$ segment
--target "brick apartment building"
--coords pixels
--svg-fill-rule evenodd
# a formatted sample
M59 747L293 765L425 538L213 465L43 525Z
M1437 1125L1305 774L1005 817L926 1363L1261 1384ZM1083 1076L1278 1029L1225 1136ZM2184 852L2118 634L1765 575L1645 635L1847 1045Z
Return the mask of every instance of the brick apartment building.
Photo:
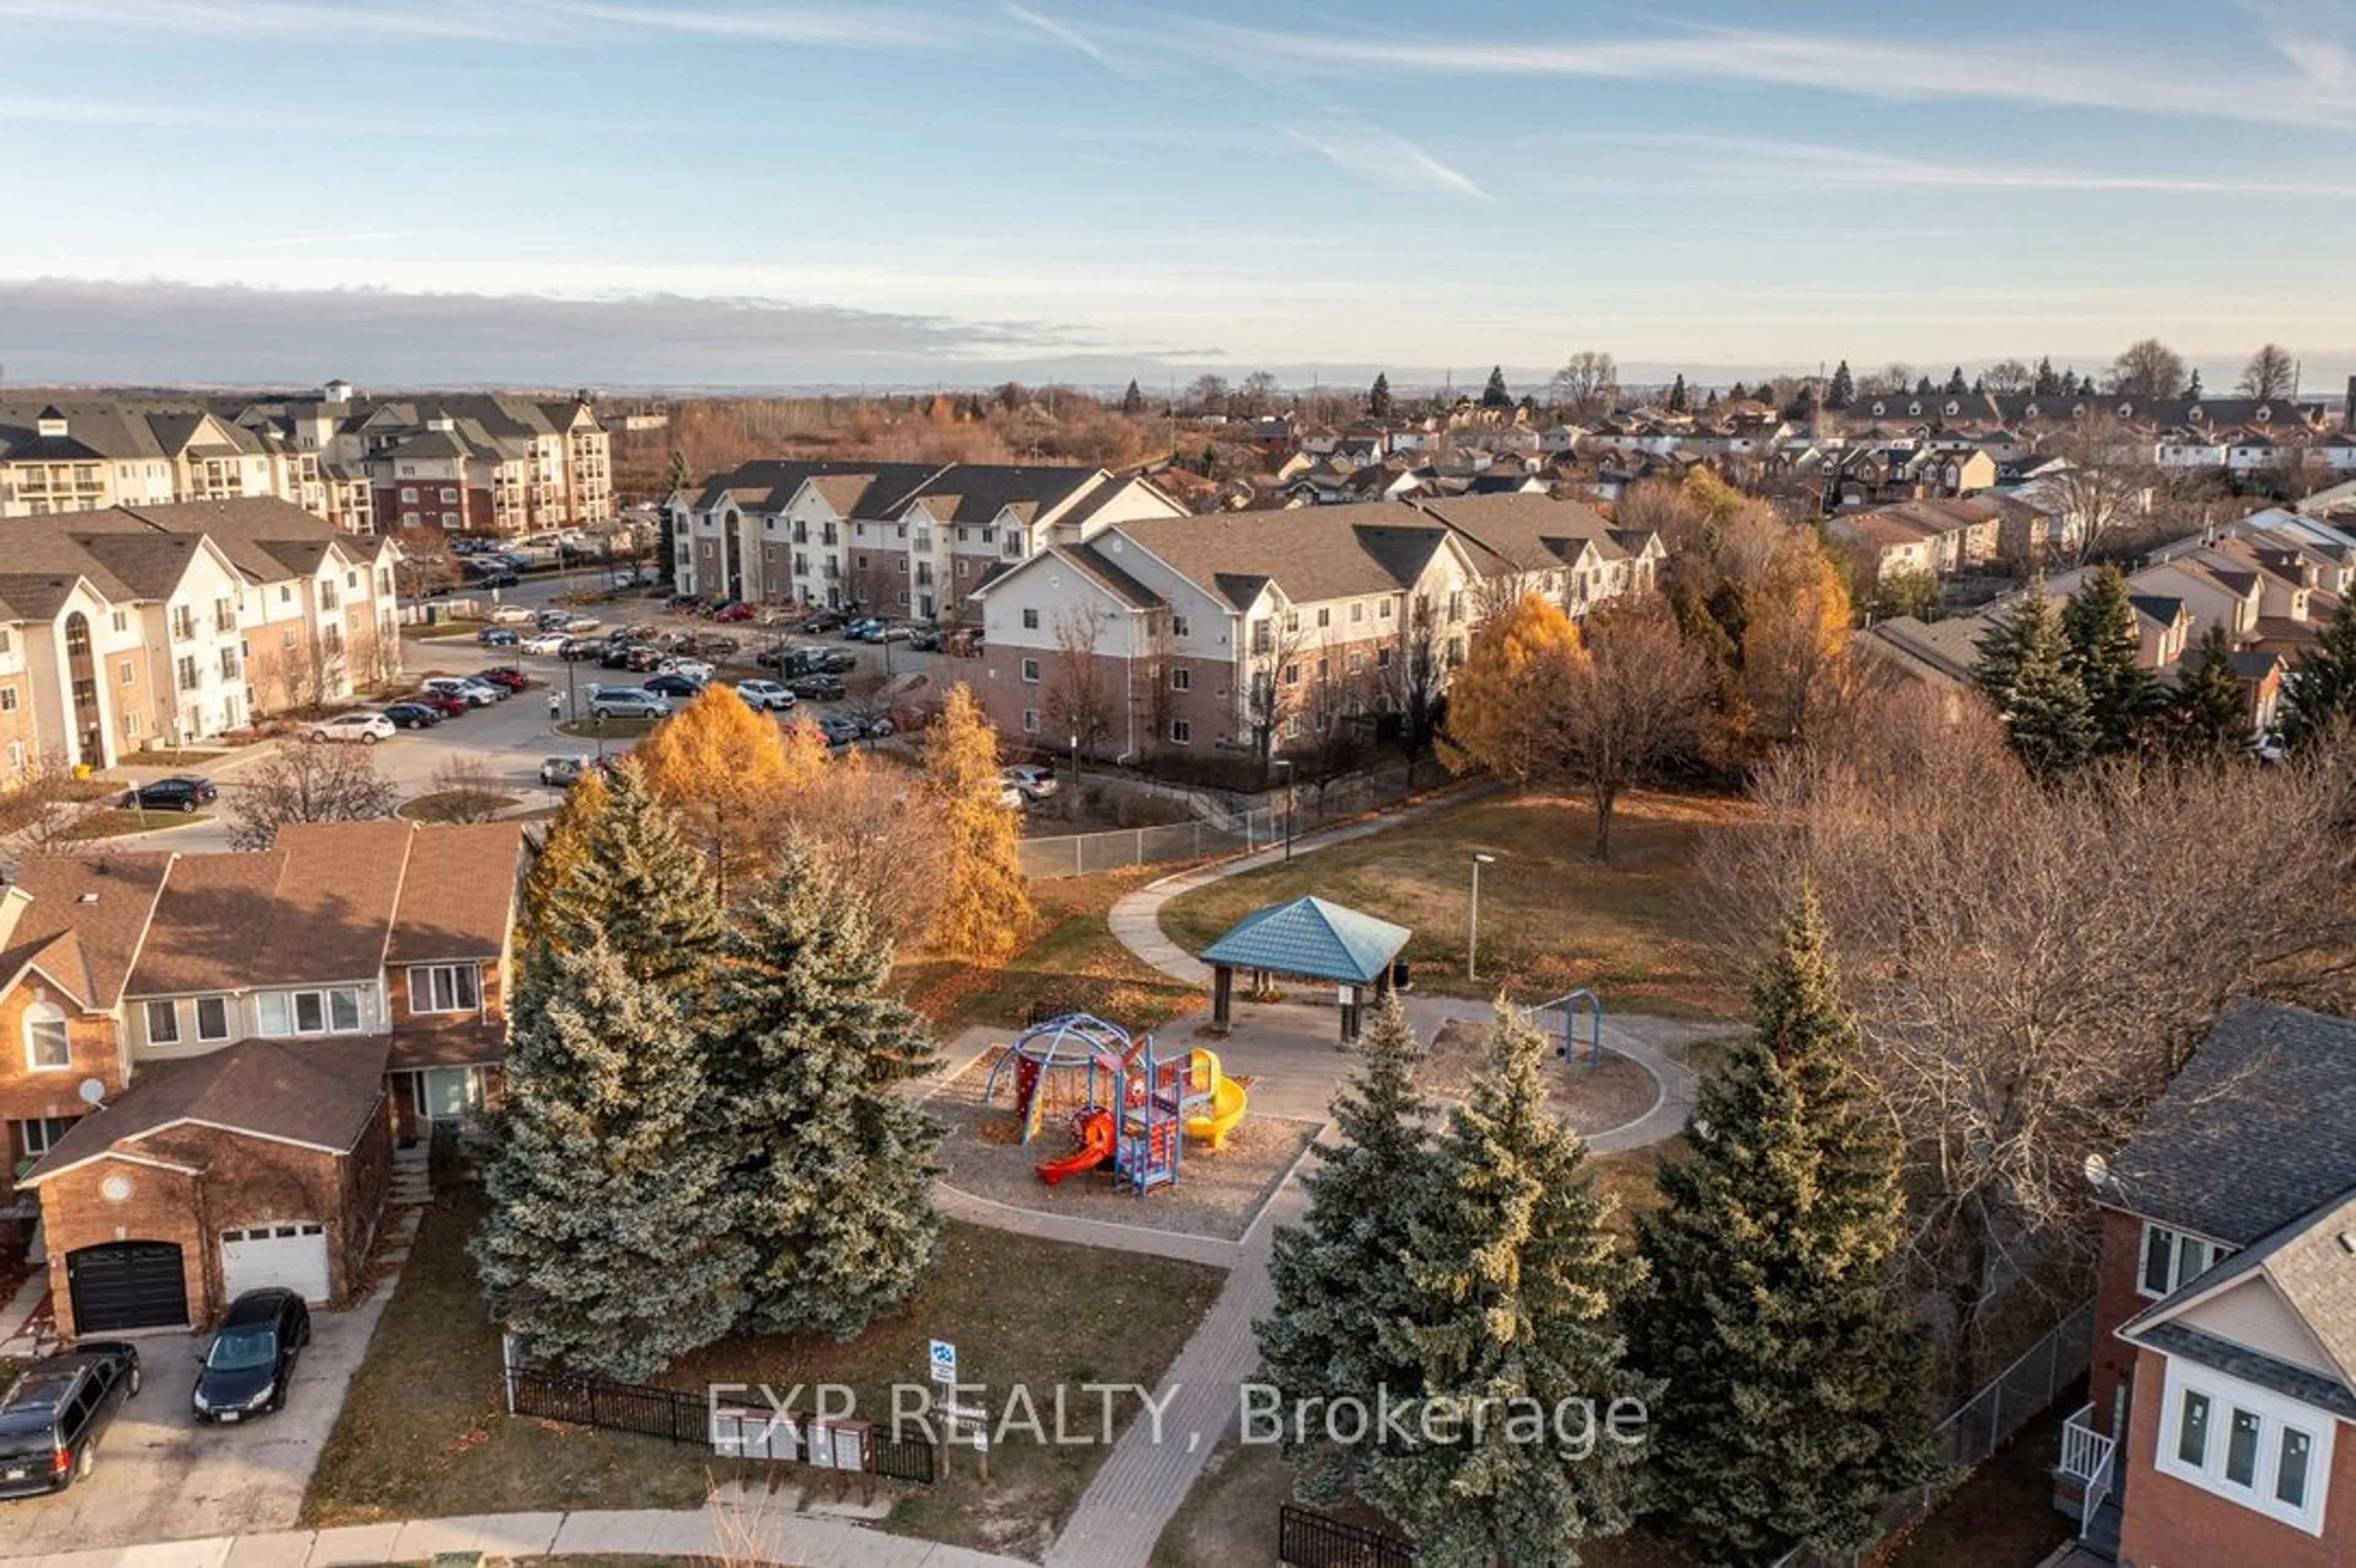
M522 853L514 824L432 827L386 821L290 827L265 853L180 856L153 853L32 859L0 901L0 1114L14 1146L8 1213L20 1225L40 1221L61 1331L68 1335L204 1324L241 1290L283 1284L321 1302L348 1296L376 1230L394 1139L467 1116L497 1097L505 1036L504 989Z
M1098 734L1082 747L1113 760L1289 749L1342 725L1403 709L1418 693L1436 695L1478 620L1494 604L1536 592L1576 616L1604 602L1653 588L1665 549L1655 535L1617 529L1584 505L1533 495L1515 495L1105 522L1015 564L980 589L987 640L977 691L999 730L1057 750L1071 744L1074 711L1098 713Z
M144 748L208 740L273 712L349 696L357 686L398 671L400 656L393 544L348 536L290 503L265 497L180 504L142 505L16 518L0 525L0 785L44 763L106 767Z
M1183 516L1183 509L1144 480L1086 467L881 463L843 461L757 462L712 478L693 498L673 497L666 519L675 537L679 592L765 603L817 605L938 624L978 620L974 592L983 582L1055 541L1075 542L1113 521Z

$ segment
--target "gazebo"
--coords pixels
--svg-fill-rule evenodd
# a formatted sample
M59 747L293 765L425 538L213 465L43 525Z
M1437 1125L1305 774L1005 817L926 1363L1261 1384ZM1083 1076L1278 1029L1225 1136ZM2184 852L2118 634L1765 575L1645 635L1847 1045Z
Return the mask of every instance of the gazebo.
M1258 910L1246 916L1202 953L1202 959L1214 966L1214 1027L1224 1029L1230 1025L1235 972L1242 968L1260 976L1281 975L1332 981L1340 987L1341 1038L1344 1042L1356 1040L1367 987L1377 998L1390 990L1395 960L1411 933L1408 929L1310 895Z

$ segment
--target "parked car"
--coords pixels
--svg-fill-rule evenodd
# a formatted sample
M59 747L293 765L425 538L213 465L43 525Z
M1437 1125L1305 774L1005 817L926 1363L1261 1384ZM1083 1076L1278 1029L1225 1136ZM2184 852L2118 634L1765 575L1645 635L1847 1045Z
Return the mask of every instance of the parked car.
M248 1291L232 1301L201 1362L192 1394L192 1410L198 1423L233 1424L283 1407L298 1356L311 1339L310 1315L297 1293L279 1286Z
M1018 788L1011 784L1002 784L998 796L1000 806L1012 810L1023 810L1029 803L1029 798Z
M572 611L557 608L549 608L539 611L534 617L534 624L543 630L562 630L572 616Z
M476 589L509 589L520 586L520 578L515 571L502 567L481 571L466 585ZM475 563L470 561L466 564L472 569Z
M370 746L397 733L395 723L377 710L359 710L339 714L314 724L308 732L314 741L353 741Z
M915 634L913 628L905 624L888 624L878 626L865 640L879 644L911 640Z
M427 729L438 724L445 715L440 709L423 701L405 700L388 705L381 712L399 729Z
M828 745L832 746L847 745L865 737L865 725L860 720L848 715L830 714L821 717L817 722Z
M515 605L504 605L496 609L488 618L495 624L510 626L535 624L535 613L526 607Z
M592 687L589 696L590 711L594 718L662 719L669 714L669 705L662 695L644 688Z
M544 758L539 768L539 778L541 784L552 787L566 787L578 781L592 764L590 758L576 754L563 754Z
M594 616L574 613L568 616L563 624L564 629L575 635L583 635L603 628L603 622Z
M1001 781L1021 790L1028 800L1043 799L1056 794L1060 783L1052 769L1039 764L1011 764L1001 769Z
M847 690L844 682L833 674L815 673L798 677L787 683L788 689L800 699L813 700L831 700L844 698Z
M437 677L426 679L423 684L423 689L456 698L474 707L488 707L508 694L498 688L471 677Z
M420 691L404 699L403 703L425 707L434 709L445 719L462 716L470 711L474 705L467 699L450 693L430 689Z
M500 625L487 625L477 631L477 639L479 645L497 647L516 646L520 640L518 633L509 627Z
M522 640L519 645L520 652L531 655L560 655L568 640L567 635L562 632L551 631L538 633Z
M935 627L915 631L908 639L910 646L914 651L935 652L942 648L946 634Z
M85 1340L73 1351L36 1360L24 1368L0 1405L0 1497L21 1497L61 1490L91 1474L97 1446L126 1400L139 1392L142 1378L138 1349L127 1341Z
M574 635L568 635L560 648L560 656L568 661L577 661L602 657L606 645L599 640Z
M125 808L190 813L218 800L219 791L209 779L196 775L176 775L156 780L127 792L121 804Z
M776 682L761 679L746 679L734 682L734 690L757 711L790 709L797 700L792 692Z
M740 603L723 607L713 614L715 623L731 624L754 620L758 612L753 604Z
M802 622L799 629L808 634L816 635L836 632L845 624L846 617L841 611L825 608L817 612Z
M848 650L840 648L825 650L820 668L827 672L841 674L849 673L856 668L858 662L857 656Z
M680 674L657 674L643 683L643 689L660 697L691 699L701 692L704 683Z
M477 672L475 678L509 692L518 692L527 689L532 683L530 678L517 667L510 666L495 666Z
M633 650L628 644L609 642L601 648L598 656L598 662L601 668L620 670L627 668Z
M712 659L734 657L740 650L741 645L737 638L725 635L706 633L693 635L680 651Z
M873 640L874 634L882 629L884 624L881 619L873 617L862 617L847 624L841 629L841 635L847 639L856 641L866 641Z
M674 656L662 661L658 667L658 673L680 676L701 684L708 684L713 677L715 671L712 664L704 660Z

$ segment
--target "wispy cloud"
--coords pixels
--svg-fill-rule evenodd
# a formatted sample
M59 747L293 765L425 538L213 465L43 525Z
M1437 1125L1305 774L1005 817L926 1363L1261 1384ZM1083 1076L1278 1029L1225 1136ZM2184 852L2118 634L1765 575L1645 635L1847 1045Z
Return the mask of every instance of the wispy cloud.
M2158 59L2121 59L2115 42L2009 37L2001 48L1976 48L1944 35L1934 44L1703 26L1659 37L1551 42L1541 39L1368 37L1344 29L1312 34L1199 23L1189 30L1190 47L1205 59L1248 59L1259 69L1280 65L1307 75L1362 75L1368 72L1643 80L1731 80L1808 89L1890 101L1980 99L2356 129L2356 106L2327 54L2311 48L2296 71L2228 70L2204 60L2199 69Z
M305 0L0 0L0 20L67 23L78 29L106 28L134 32L265 33L276 37L404 36L524 42L533 38L536 30L531 21L501 7L451 0L423 0L397 5L314 4Z
M910 48L937 47L974 37L974 30L946 13L861 5L829 7L801 5L706 6L605 3L602 0L517 0L521 8L562 20L616 30L661 32L763 42L855 48Z
M440 232L435 229L404 229L311 234L259 239L247 241L250 245L259 248L278 248L344 245L414 239Z
M1142 80L1143 73L1134 67L1114 57L1090 37L1058 19L1011 0L1001 0L1002 8L1009 16L1081 54L1107 70L1131 80Z
M1471 178L1415 143L1353 119L1338 117L1308 124L1286 123L1273 127L1282 134L1344 169L1403 189L1440 189L1483 201L1494 199Z
M0 0L0 20L70 24L78 29L104 27L131 32L262 33L275 38L435 37L539 45L592 45L655 33L849 48L899 49L936 47L988 35L949 11L863 5L675 5L581 0L507 0L501 5L467 0L403 0L384 4L348 4L334 0Z

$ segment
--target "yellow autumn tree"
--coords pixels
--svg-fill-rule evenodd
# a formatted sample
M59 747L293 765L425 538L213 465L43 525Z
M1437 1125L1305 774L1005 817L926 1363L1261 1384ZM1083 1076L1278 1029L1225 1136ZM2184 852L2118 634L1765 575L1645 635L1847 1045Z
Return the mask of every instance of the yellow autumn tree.
M540 912L545 889L567 883L589 856L585 841L592 824L605 808L608 793L602 771L589 768L570 788L552 820L526 875L518 935L526 946L541 933Z
M776 860L790 783L787 752L776 724L723 685L705 688L680 714L657 727L632 754L651 794L676 815L683 835L703 853L722 901L752 894L764 885Z
M1481 767L1519 784L1545 777L1554 751L1548 741L1570 679L1585 658L1578 631L1561 611L1537 594L1529 594L1475 630L1463 662L1449 681L1447 729L1439 740L1442 760L1457 773Z
M1032 920L1033 913L1019 858L1014 813L1002 805L998 741L966 684L952 687L936 720L925 732L921 761L926 784L942 819L944 857L939 902L930 931L931 944L943 953L986 963L1006 957Z
M1825 545L1811 534L1788 539L1769 562L1760 589L1747 596L1748 613L1741 638L1741 690L1759 737L1776 743L1804 741L1851 693L1855 674L1851 638L1852 604L1845 576Z

